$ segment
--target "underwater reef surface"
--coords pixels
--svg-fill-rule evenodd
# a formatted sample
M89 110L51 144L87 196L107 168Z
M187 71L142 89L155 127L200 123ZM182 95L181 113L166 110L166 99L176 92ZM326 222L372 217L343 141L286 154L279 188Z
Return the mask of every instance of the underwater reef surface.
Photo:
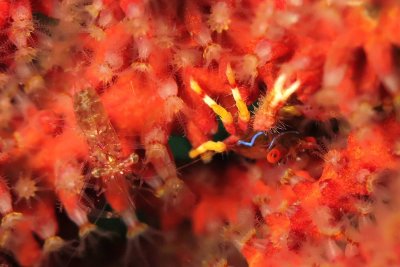
M0 0L0 241L0 266L200 266L204 267L359 266L400 266L400 33L400 2L395 0L84 0Z

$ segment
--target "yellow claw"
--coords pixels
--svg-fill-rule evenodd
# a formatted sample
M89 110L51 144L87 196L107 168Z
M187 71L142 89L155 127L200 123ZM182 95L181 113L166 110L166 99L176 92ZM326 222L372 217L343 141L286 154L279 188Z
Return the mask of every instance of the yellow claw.
M238 89L239 88L234 88L233 87L232 92L238 111L239 115L239 119L242 121L247 122L250 120L250 113L245 102L243 100Z
M203 91L200 86L195 80L191 78L190 81L190 86L193 91L200 95L203 95L203 102L212 109L214 113L215 113L220 117L222 122L225 124L232 124L233 122L233 117L231 113L214 101L211 97L206 94L203 94Z
M190 80L190 86L192 90L198 94L201 94L202 92L202 90L199 84L192 78Z
M235 80L235 76L230 64L228 64L226 70L226 74L225 72L228 81L231 86L235 86L236 82Z
M203 100L213 111L215 113L219 116L223 124L232 124L233 122L233 117L231 113L224 108L218 104L211 98L207 95L205 95L203 99Z
M207 141L189 152L189 157L191 158L195 158L200 155L208 151L213 151L219 153L226 151L226 144L222 142L218 141L218 142L211 141Z
M232 114L216 102L211 97L206 94L203 93L203 91L198 83L192 78L190 80L190 88L196 93L203 96L203 102L213 110L215 114L216 114L220 117L222 122L224 125L233 123L233 118Z
M229 83L233 88L231 89L236 105L239 114L239 118L241 121L248 122L250 119L250 113L245 102L243 100L237 87L236 86L235 75L232 69L230 64L228 64L226 70L226 76Z
M202 161L204 162L202 163L207 163L211 162L212 159L215 153L216 152L210 151L208 151L200 155Z
M281 74L277 79L274 85L273 89L271 93L273 96L270 106L274 107L278 105L278 103L283 102L285 102L293 93L297 91L297 90L300 86L300 81L297 81L291 84L288 88L284 88L284 84L285 84L287 78L285 74Z

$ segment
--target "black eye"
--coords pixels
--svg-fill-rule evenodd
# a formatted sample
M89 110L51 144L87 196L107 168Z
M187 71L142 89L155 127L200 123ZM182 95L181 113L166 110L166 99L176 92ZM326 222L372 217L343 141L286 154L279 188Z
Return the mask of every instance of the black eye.
M332 131L336 134L339 132L339 122L336 118L332 118L328 121L330 121Z

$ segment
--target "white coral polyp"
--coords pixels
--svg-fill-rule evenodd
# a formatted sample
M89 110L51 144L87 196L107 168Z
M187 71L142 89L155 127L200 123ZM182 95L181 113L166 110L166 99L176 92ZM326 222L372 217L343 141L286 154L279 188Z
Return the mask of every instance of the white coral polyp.
M220 33L225 30L228 30L229 26L231 22L230 15L231 17L231 11L228 5L224 2L218 2L212 6L211 13L208 22L211 30Z

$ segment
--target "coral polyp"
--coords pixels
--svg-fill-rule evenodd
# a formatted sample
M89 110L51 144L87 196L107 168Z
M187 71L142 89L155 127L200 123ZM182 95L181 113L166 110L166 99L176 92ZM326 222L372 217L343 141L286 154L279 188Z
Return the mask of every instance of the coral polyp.
M398 266L400 187L400 39L398 34L400 10L400 1L265 0L0 0L0 266L251 266Z

